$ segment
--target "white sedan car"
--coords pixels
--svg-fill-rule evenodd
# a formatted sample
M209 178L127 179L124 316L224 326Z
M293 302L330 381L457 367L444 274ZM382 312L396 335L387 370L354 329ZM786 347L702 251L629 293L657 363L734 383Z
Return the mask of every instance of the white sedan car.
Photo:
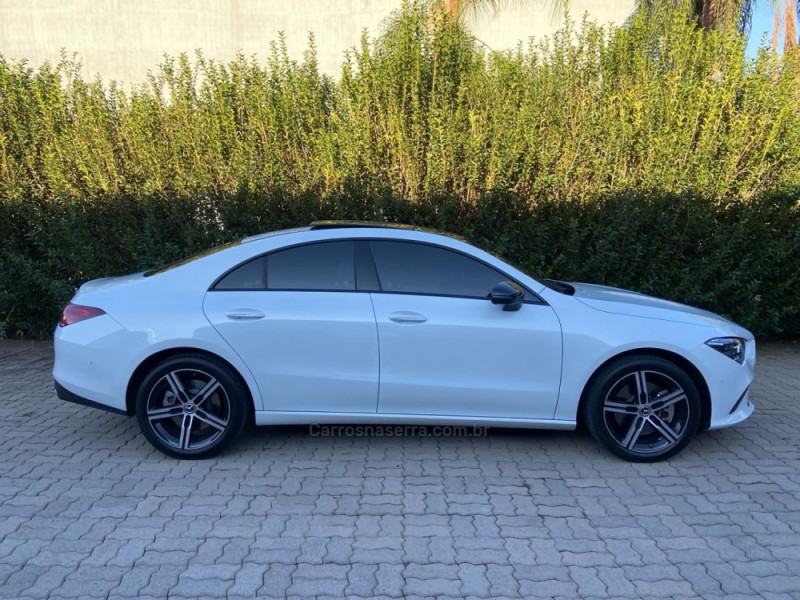
M624 290L588 284L536 280L494 256L453 237L404 227L325 222L247 238L162 269L84 283L62 314L55 335L54 381L60 398L136 417L144 435L160 451L179 458L212 457L233 442L250 419L260 425L295 424L414 424L573 429L581 422L610 451L630 461L656 461L680 452L698 430L727 427L743 421L755 410L748 397L755 361L755 340L749 331L710 312Z

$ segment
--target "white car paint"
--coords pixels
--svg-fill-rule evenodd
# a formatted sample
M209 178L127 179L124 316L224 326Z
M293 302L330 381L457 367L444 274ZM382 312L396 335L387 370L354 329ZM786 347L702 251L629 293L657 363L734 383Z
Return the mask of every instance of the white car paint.
M207 294L204 305L206 315L215 328L250 368L263 394L263 409L271 411L375 412L378 400L379 370L379 352L377 328L369 293L224 291ZM240 307L254 308L265 316L257 320L238 320L228 317Z
M552 419L556 408L561 374L561 328L552 307L545 305L525 305L517 312L507 312L487 301L462 298L380 293L372 295L380 341L381 374L378 413L526 419ZM425 318L422 322L399 320L405 316Z
M360 227L318 230L303 228L253 237L149 278L138 274L89 282L80 288L71 302L103 308L105 315L56 329L54 379L67 391L93 403L128 413L128 386L137 368L157 353L176 348L201 350L219 356L239 372L251 392L257 423L471 423L500 426L570 429L576 425L578 406L586 383L600 366L621 353L645 349L664 351L680 356L702 374L711 399L710 429L733 425L747 418L754 409L746 395L736 411L730 412L754 379L755 343L751 332L712 313L635 293L578 283L574 297L559 293L483 251L452 237L405 229ZM338 239L376 239L417 241L457 250L495 267L540 296L545 303L523 305L519 311L507 312L485 300L364 292L208 292L220 275L252 257L295 244ZM731 335L747 339L747 358L742 365L704 344L708 339ZM265 314L263 319L239 318L249 310Z

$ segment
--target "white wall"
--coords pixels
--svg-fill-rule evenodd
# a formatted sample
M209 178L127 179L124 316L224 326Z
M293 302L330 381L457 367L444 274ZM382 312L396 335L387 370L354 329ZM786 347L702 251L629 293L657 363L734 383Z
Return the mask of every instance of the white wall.
M87 75L97 74L129 84L142 82L148 70L157 66L165 52L171 55L201 49L207 57L229 61L238 50L263 59L268 53L270 41L276 39L279 31L285 31L291 56L299 58L305 48L308 31L316 34L320 66L324 72L337 75L344 50L357 44L364 27L374 36L380 32L382 22L393 9L399 7L400 0L211 0L0 0L0 52L7 58L26 59L35 67L47 60L57 62L61 48L78 53ZM472 24L478 38L494 49L511 48L521 40L551 32L561 23L542 2L520 2L496 16L483 16ZM586 12L601 23L621 23L631 14L634 0L571 0L571 13L579 18Z

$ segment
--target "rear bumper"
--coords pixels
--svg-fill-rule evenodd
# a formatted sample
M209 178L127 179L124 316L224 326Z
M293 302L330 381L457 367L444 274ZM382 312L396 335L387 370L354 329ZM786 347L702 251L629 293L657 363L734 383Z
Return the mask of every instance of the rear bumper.
M126 411L90 400L70 391L57 381L54 381L57 396L62 400L118 414L129 416Z
M64 327L56 327L54 334L54 355L53 378L71 395L93 403L79 402L86 405L112 408L124 413L126 409L126 394L132 358L142 346L141 337L137 338L118 324L113 318L106 314Z

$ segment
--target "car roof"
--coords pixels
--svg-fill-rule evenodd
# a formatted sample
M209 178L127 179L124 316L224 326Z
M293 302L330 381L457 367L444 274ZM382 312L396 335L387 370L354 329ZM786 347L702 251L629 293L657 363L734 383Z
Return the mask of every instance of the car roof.
M280 235L310 231L312 227L307 226L305 227L290 228L266 232L245 237L241 241L242 244L260 240L266 239Z
M388 229L409 231L439 235L451 238L463 242L468 242L465 238L456 234L425 227L407 224L378 221L336 220L320 220L312 222L309 226L278 230L250 236L243 239L241 243L246 243L285 234L298 233L313 231L344 229Z
M316 221L306 226L272 231L235 241L171 265L147 272L154 274L185 268L197 268L199 273L208 268L222 272L264 254L293 246L332 240L373 240L378 239L424 243L451 249L479 259L504 272L510 272L512 277L524 282L535 294L544 286L508 260L481 249L460 236L428 228L410 225L382 222L356 221Z

